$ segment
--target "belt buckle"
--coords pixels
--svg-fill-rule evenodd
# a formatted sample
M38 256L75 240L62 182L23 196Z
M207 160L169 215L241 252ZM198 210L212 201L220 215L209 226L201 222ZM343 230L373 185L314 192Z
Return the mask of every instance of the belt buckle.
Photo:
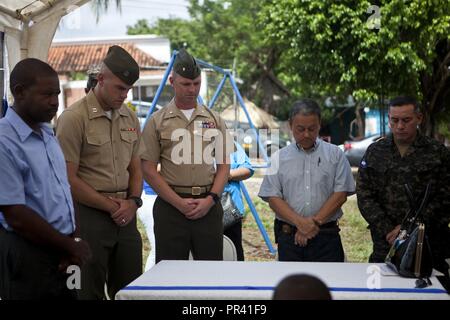
M291 234L292 232L292 228L291 226L287 224L283 224L282 227L282 229L283 233L287 234Z
M201 193L201 189L203 188L199 187L192 187L192 195L200 195Z

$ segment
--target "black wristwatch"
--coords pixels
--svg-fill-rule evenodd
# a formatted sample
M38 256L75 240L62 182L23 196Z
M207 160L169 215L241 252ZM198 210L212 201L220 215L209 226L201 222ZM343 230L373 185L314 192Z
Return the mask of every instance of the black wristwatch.
M212 192L208 192L207 195L210 195L213 199L215 203L218 203L220 200L220 198L216 193Z
M138 208L142 207L143 203L142 199L140 197L134 196L129 196L128 199L130 199L134 201L137 207Z

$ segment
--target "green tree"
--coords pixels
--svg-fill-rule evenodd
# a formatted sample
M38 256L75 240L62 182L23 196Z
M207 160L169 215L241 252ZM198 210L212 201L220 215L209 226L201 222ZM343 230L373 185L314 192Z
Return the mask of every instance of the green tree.
M184 46L197 57L227 69L232 69L234 60L236 63L238 76L244 80L241 90L244 95L254 100L265 109L274 112L277 108L277 96L283 98L291 93L276 76L275 68L278 63L281 52L277 47L273 47L268 43L258 18L259 13L270 1L266 0L250 1L228 0L205 0L201 3L197 0L190 0L190 6L189 11L192 19L188 21L177 19L160 19L153 25L149 26L147 21L140 21L132 27L128 27L128 34L153 33L163 35L170 39L174 50Z
M127 34L131 35L146 34L152 34L163 35L171 40L171 49L176 50L184 47L185 48L195 44L197 40L194 33L191 31L196 21L190 21L177 18L171 18L167 19L158 19L154 25L149 25L148 21L144 19L139 20L132 26L127 26Z
M367 11L373 2L354 0L328 1L313 0L309 1L287 0L271 2L260 15L270 40L282 50L279 69L281 79L286 79L289 86L297 86L301 88L312 86L312 91L341 95L351 94L359 101L369 98L384 98L399 94L413 94L419 96L423 106L426 119L424 126L428 134L433 133L436 117L441 111L449 110L450 92L449 74L450 56L450 5L449 1L393 0L379 1L381 24L379 30L369 28L368 20L371 16Z

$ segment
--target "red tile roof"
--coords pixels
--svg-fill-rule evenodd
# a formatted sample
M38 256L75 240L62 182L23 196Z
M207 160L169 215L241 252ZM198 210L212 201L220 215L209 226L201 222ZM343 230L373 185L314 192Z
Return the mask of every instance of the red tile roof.
M58 73L71 72L85 72L92 66L100 63L106 55L111 44L90 44L88 45L62 45L52 46L49 51L48 58L48 62ZM119 44L118 45L122 47L130 53L142 69L154 66L160 66L164 64L157 60L150 55L137 48L135 45L127 43Z

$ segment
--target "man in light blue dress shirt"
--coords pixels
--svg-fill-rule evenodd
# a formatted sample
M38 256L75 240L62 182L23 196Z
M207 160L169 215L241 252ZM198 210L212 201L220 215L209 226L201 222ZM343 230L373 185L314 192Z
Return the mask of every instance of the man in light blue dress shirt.
M90 252L89 247L85 241L75 237L76 225L71 192L67 177L64 157L52 129L48 123L55 115L58 109L59 81L56 72L46 63L36 59L26 59L19 62L12 71L10 77L10 86L15 102L0 121L0 299L76 299L76 291L68 288L66 268L70 265L81 265L89 258Z
M273 155L271 165L265 176L258 195L267 202L276 214L275 225L275 238L278 245L279 261L305 261L338 262L344 261L344 253L339 233L338 220L342 215L341 206L345 203L347 196L354 193L355 185L350 166L342 151L337 147L318 138L320 127L321 114L319 105L314 101L307 98L296 102L291 110L289 123L296 142L280 150Z

